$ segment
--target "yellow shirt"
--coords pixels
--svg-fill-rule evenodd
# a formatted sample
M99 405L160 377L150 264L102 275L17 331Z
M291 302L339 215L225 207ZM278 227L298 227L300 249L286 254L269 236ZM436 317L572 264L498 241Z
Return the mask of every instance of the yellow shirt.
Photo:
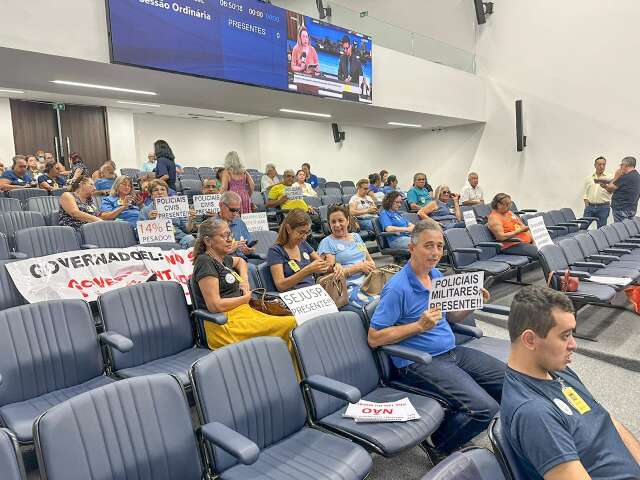
M597 178L602 179L607 179L612 180L614 176L612 173L605 171L602 175L598 176L594 173L592 175L588 176L585 182L585 189L583 198L588 202L597 204L610 203L612 194L608 192L601 186L593 181Z
M305 212L309 210L309 207L303 199L298 200L289 200L279 206L285 210L289 210L297 208L303 209ZM286 187L283 183L273 186L270 190L268 196L269 200L277 200L283 196L284 196Z

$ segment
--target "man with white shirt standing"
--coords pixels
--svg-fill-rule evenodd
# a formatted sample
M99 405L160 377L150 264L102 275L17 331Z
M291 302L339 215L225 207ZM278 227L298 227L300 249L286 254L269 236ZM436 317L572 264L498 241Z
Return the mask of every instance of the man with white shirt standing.
M595 173L588 176L585 180L585 188L583 198L585 206L583 217L597 217L597 227L599 228L606 225L609 214L611 199L611 194L605 189L600 181L607 179L611 180L615 176L610 172L606 172L606 159L602 156L598 156L595 161Z
M471 206L479 204L484 204L484 193L481 187L479 187L479 175L475 172L470 172L468 175L468 183L460 190L460 206Z

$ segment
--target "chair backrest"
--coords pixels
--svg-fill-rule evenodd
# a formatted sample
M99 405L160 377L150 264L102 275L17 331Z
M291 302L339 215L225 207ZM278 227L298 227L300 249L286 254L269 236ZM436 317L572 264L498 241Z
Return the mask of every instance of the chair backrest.
M45 221L47 225L54 226L60 225L59 224L59 212L57 211L52 211L54 212L49 212L45 217Z
M490 205L486 204L479 204L473 206L473 210L476 217L480 218L484 218L488 217L491 212L491 208Z
M609 226L611 227L611 228L616 231L616 232L621 240L622 241L624 241L630 238L631 234L622 222L615 222Z
M26 476L18 443L15 436L8 430L0 428L0 470L3 480L19 480L26 479Z
M26 204L27 199L35 197L48 196L48 192L42 189L36 188L26 188L22 189L16 189L8 191L7 194L8 198L17 199L21 202L23 206Z
M569 265L573 265L577 262L581 262L585 261L584 256L577 241L573 238L563 238L558 244L562 250L565 256L566 260ZM576 270L580 270L580 268L576 268Z
M269 292L278 292L277 287L276 287L271 274L270 269L266 262L258 265L258 274L259 274L262 286L264 288Z
M135 168L122 168L120 169L121 175L122 175L130 177L132 180L136 180L139 178L140 174L141 173L139 169Z
M559 211L563 214L565 221L571 222L576 220L576 218L575 214L571 208L567 207L559 209L561 210Z
M314 189L318 195L319 196L321 196L325 195L324 188L321 186L319 186Z
M302 376L306 377L318 374L353 386L359 389L363 397L376 388L379 380L379 375L373 354L367 342L367 332L359 315L353 312L340 312L323 315L308 321L293 330L292 337L296 354L300 362ZM325 417L347 404L344 400L313 390L310 395L314 405L313 411L316 419Z
M163 480L198 480L203 479L201 461L184 392L176 378L160 374L127 379L104 386L79 395L57 405L46 412L38 419L34 427L39 466L47 480L123 479L127 478Z
M2 233L0 233L0 260L6 260L10 258L11 251L10 250L8 240L6 236Z
M215 178L215 172L213 168L211 167L198 167L197 170L198 175L202 178L204 177L207 178Z
M402 216L410 223L416 224L421 220L417 213L409 212L401 212Z
M490 425L489 430L489 436L493 449L502 468L504 476L512 480L527 480L527 476L520 462L520 458L513 449L504 434L501 419L497 416Z
M382 236L381 234L383 231L378 217L372 218L372 225L374 230L374 234L376 242L380 251L389 248L389 245L386 237Z
M264 198L260 192L253 192L251 195L251 200L253 204L257 207L259 211L264 211L265 209L265 202Z
M251 233L253 239L258 241L255 247L256 249L256 254L266 256L270 247L273 246L277 237L277 232L268 230L266 231L259 231Z
M202 182L199 177L195 178L184 178L184 177L180 179L180 190L184 192L188 192L189 195L199 194L202 190Z
M45 225L44 217L38 212L20 211L9 211L7 212L0 212L0 233L4 233L7 237L10 248L14 248L14 235L16 231L26 228Z
M134 347L126 354L111 348L114 370L119 370L136 366L161 358L174 355L194 345L193 332L183 288L178 282L149 282L107 292L99 297L98 305L105 329L114 331L127 337L133 341Z
M421 480L506 480L496 457L488 450L481 448L471 448L454 452L428 472Z
M598 250L601 251L605 249L610 248L610 244L602 229L597 229L595 230L589 230L587 233L593 240L596 245Z
M327 183L327 181L326 179L322 177L318 177L318 185L322 187L323 186Z
M324 188L325 194L327 196L336 196L341 198L342 196L342 191L339 187L330 187L325 185L323 188Z
M313 208L317 208L322 205L322 202L320 198L315 196L304 196L303 199L307 205Z
M339 195L327 195L320 197L321 199L322 205L330 206L331 205L336 204L340 204L342 203L342 199L341 194Z
M342 188L347 187L351 187L355 188L355 184L353 181L347 180L349 181L340 181L339 184Z
M202 422L219 422L247 437L263 449L298 431L304 426L306 418L304 404L286 344L278 337L257 337L220 348L197 361L191 368L191 378L198 411ZM220 473L237 463L236 459L216 446L212 450L216 471Z
M530 213L519 216L525 225L529 225L528 224L529 219L538 217L542 216L542 212L538 212L534 213ZM549 225L547 221L545 219L545 226Z
M335 181L324 181L326 182L322 185L325 190L328 188L331 188L340 190L341 188L340 183Z
M133 229L129 223L120 221L103 221L99 222L88 223L81 226L80 230L84 244L89 244L96 245L100 248L126 248L137 244Z
M622 241L613 225L609 224L599 229L601 231L602 231L610 245L613 245L617 243Z
M26 254L30 257L39 257L57 253L80 250L80 246L76 232L72 227L64 226L42 226L38 227L33 227L17 231L14 238L16 250Z
M188 166L184 167L182 169L184 175L193 175L198 176L199 174L199 170L197 167L193 167Z
M343 185L342 188L342 194L350 197L355 194L357 190L355 186L347 186Z
M182 246L180 244L173 242L153 242L151 243L145 243L144 246L147 247L157 247L164 251L177 250L182 250Z
M343 194L341 198L342 198L342 202L344 205L348 205L352 196L354 196L351 194Z
M27 199L27 210L32 211L40 212L45 217L51 212L57 212L59 209L59 197L55 196L46 196L42 197L35 197Z
M13 281L6 268L6 265L16 260L0 260L0 311L10 308L26 304L27 303L17 289Z
M594 255L598 254L598 250L594 241L592 237L585 233L583 234L579 234L574 237L578 244L582 253L585 258Z
M476 245L482 242L497 242L497 239L493 235L486 224L474 224L466 227L469 234L472 240L474 245Z
M21 211L23 210L22 206L22 202L16 198L0 197L0 211ZM43 198L42 196L37 198Z
M0 386L0 405L23 401L46 393L80 384L101 375L103 371L102 357L96 338L94 321L88 304L81 300L54 300L11 308L0 312L0 371L2 375L2 382Z
M449 255L455 267L459 268L470 264L478 260L478 255L475 253L454 252L455 249L466 248L475 248L472 240L469 234L465 228L452 228L444 231L444 236L447 247L449 251Z
M543 218L546 227L555 226L556 224L549 212L542 212L538 214ZM551 238L554 238L566 235L568 233L568 229L563 231L559 230L547 230Z
M631 219L624 219L622 223L625 227L627 231L630 236L636 236L640 234L640 230L638 229L638 225Z
M552 245L548 244L540 248L540 258L545 280L546 281L550 272L555 271L563 271L569 269L568 263L564 253L560 246L556 245Z
M553 219L554 225L557 225L561 223L566 223L565 218L561 211L559 210L552 210L548 212L549 216ZM572 230L577 230L577 225L575 228L569 229Z

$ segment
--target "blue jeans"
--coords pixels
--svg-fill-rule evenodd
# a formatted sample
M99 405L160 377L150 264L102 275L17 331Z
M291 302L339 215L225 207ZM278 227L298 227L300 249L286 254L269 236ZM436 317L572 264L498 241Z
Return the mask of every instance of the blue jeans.
M596 206L591 206L587 205L584 210L583 217L597 217L597 228L604 227L607 223L609 213L609 209L610 209L608 205Z
M432 362L426 365L415 363L398 370L400 381L441 398L449 405L450 410L444 422L432 437L435 446L444 453L449 453L460 447L487 428L493 417L498 413L506 365L488 354L460 345L447 353L433 357Z
M400 235L395 237L388 237L387 241L390 248L395 249L407 249L410 242L410 238L411 237L407 236Z
M621 222L626 219L633 219L633 218L636 214L636 210L637 209L634 208L630 209L612 209L613 216L614 220L614 222Z

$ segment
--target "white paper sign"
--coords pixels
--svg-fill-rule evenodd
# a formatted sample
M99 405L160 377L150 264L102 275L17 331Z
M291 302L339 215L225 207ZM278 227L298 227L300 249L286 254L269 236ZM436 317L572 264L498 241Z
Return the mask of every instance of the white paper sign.
M308 320L318 316L330 313L337 313L338 311L334 301L319 284L279 294L292 312L299 326Z
M546 245L553 245L553 241L552 241L545 224L542 215L537 217L529 218L528 221L528 225L535 244L538 249Z
M173 225L171 219L165 219L163 220L157 220L137 221L137 227L138 235L140 244L156 243L161 242L168 242L175 243L175 237Z
M241 218L246 225L249 232L268 231L269 229L268 221L266 212L258 212L254 213L242 214Z
M187 217L189 212L188 197L183 195L184 196L174 196L162 197L155 199L155 204L158 214L158 218L162 219Z
M467 210L463 212L463 216L464 220L466 226L474 225L477 224L476 216L475 215L473 211L474 210Z
M482 290L484 278L484 272L480 271L442 277L433 280L429 300L429 308L439 307L446 312L481 309L483 306Z
M292 186L290 187L286 187L284 192L288 199L291 200L299 200L303 199L303 194L301 188L296 186Z
M343 416L346 418L353 418L357 423L364 422L404 422L421 418L415 408L407 397L394 402L377 403L364 400L360 400L357 404L349 404Z
M203 215L211 213L218 213L220 210L219 203L222 195L220 194L212 194L208 195L193 195L193 202L194 208L197 214Z
M625 277L609 277L592 275L587 279L587 281L609 285L618 286L625 286L631 283L632 279Z

